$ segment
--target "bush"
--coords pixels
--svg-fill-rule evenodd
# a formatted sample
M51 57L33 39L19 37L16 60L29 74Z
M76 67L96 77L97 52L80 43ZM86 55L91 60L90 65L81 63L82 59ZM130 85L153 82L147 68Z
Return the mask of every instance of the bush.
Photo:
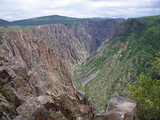
M128 85L128 89L127 96L128 96L132 99L138 102L138 114L140 119L151 119L149 118L156 119L160 119L160 80L156 79L151 75L150 76L146 76L143 74L141 74L137 79L137 83L136 81L135 85ZM159 57L159 58L157 57L153 60L156 60L150 64L152 65L150 69L160 73L159 68L160 70L160 56Z
M6 96L6 90L0 87L0 93L4 96Z
M159 97L160 89L160 80L154 80L150 77L147 77L143 75L141 75L136 79L138 80L135 86L130 85L128 86L129 92L128 91L128 96L138 102L138 114L141 119L146 119L153 118L155 119L160 118L160 113L159 115L160 109L160 95Z
M0 57L0 61L2 60L6 60L2 57Z

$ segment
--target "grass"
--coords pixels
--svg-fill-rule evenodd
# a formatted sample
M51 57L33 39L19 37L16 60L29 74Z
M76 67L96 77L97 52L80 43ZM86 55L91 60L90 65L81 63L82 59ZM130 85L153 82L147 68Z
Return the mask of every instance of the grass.
M22 26L6 25L0 25L0 31L9 31L7 30L13 31L17 31L24 30L26 28Z

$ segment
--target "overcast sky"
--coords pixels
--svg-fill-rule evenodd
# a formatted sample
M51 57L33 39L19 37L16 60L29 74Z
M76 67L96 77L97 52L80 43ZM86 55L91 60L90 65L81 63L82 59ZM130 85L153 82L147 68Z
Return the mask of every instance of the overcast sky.
M35 17L51 15L61 15L65 16L82 18L95 17L108 17L117 18L121 17L126 18L144 16L156 15L160 15L160 0L0 0L0 19L3 19L11 21L16 20L25 19Z

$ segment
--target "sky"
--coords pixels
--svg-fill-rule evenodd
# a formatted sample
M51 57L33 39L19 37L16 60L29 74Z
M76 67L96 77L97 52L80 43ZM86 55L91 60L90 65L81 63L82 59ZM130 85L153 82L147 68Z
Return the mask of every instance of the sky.
M122 18L127 18L136 17L147 16L160 15L160 0L0 0L0 19L11 21L25 19L42 16L53 15L59 15L73 17L79 18L100 17Z

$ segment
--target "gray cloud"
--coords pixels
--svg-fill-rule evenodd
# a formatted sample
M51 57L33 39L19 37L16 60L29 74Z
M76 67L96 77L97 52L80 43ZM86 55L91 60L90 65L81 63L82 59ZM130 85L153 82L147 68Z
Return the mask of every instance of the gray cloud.
M0 18L12 21L13 20L25 19L34 17L50 15L62 15L66 16L82 18L87 17L126 17L124 18L133 17L145 16L154 15L158 15L160 12L160 0L0 0Z

